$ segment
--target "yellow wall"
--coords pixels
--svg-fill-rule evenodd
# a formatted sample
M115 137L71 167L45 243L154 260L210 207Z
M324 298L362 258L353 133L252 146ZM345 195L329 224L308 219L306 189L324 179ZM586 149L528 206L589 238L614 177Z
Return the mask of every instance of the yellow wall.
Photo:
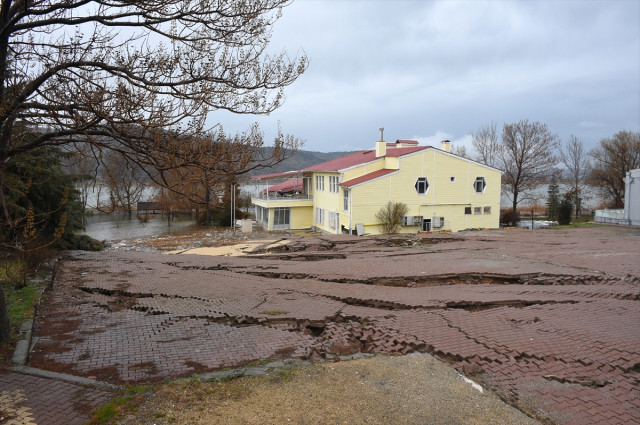
M500 172L460 158L447 154L435 149L429 149L415 154L400 158L399 172L352 188L353 204L353 227L360 223L365 224L366 233L380 233L375 214L388 201L405 203L409 208L408 215L420 215L426 218L445 217L445 229L456 231L472 228L499 228ZM415 184L418 177L428 177L429 188L425 196L416 193ZM485 177L487 185L483 194L476 194L473 185L476 177ZM465 215L465 207L472 207L472 214L475 207L481 207L481 214ZM417 226L402 226L401 232L415 232L421 229ZM484 214L484 206L491 208L491 214ZM451 182L451 177L455 177L455 182Z
M329 177L330 176L340 177L339 173L335 172L336 173L313 173L314 197L313 198L314 205L313 214L311 217L311 223L315 226L324 231L330 233L336 233L336 229L331 229L329 223L329 211L339 213L342 202L342 194L340 190L336 193L334 192L330 192ZM324 224L322 225L315 221L315 207L319 207L324 209ZM324 190L316 190L316 176L324 176ZM339 179L337 183L341 183Z
M311 227L313 222L313 207L297 207L291 209L290 221L291 225L291 229L306 229Z
M253 204L269 207L291 207L291 228L300 229L315 226L328 233L341 233L341 225L349 228L351 217L351 228L355 231L356 224L364 224L366 233L378 233L382 231L375 217L376 212L390 201L406 203L409 208L407 215L428 218L445 217L444 227L433 230L450 230L455 231L477 228L498 228L501 173L471 161L434 149L428 149L400 158L383 158L364 165L347 170L342 173L311 173L313 200L266 201L254 199ZM351 188L351 211L343 211L343 187L336 193L330 192L329 176L340 176L339 183L347 181L383 168L396 168L400 168L398 172L359 185ZM425 195L416 193L415 184L418 177L426 177L430 186ZM473 188L476 177L484 177L487 183L484 193L477 194ZM332 229L329 224L329 211L337 212L338 220L336 228ZM401 233L414 233L421 230L421 226L401 226ZM318 207L324 209L324 225L316 223L316 211ZM324 175L324 191L316 190L316 175ZM472 215L465 214L465 207L472 207ZM269 229L272 229L273 211L271 211ZM476 206L481 208L481 214L474 214ZM488 214L483 213L485 206L492 211Z
M348 181L366 174L385 168L385 158L381 158L366 164L346 170L342 173L342 177L341 182Z

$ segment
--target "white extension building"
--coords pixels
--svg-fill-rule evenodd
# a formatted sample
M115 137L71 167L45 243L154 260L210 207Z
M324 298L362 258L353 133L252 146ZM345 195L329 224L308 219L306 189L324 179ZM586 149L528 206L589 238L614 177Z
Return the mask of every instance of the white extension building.
M640 169L635 169L628 172L625 181L625 194L624 217L626 224L637 226L640 226Z
M597 210L595 216L595 221L605 223L623 224L627 225L640 226L640 169L635 169L627 172L625 180L625 190L624 209L613 209Z

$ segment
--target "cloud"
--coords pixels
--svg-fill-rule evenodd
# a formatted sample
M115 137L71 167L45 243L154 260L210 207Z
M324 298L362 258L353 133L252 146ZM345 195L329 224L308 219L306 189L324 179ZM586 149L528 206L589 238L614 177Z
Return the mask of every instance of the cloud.
M278 52L285 49L294 55L301 47L310 57L310 68L295 83L285 89L286 103L269 117L240 117L216 112L210 120L223 121L226 130L245 129L252 121L259 121L268 135L279 119L283 128L309 141L304 149L328 151L369 148L377 137L377 129L383 125L389 138L406 138L413 134L424 135L424 142L438 146L443 137L470 148L469 132L493 121L501 128L503 123L526 119L544 122L564 140L574 133L589 145L622 129L640 131L640 64L637 53L640 49L640 2L618 1L560 2L538 1L516 2L494 1L314 1L296 1L283 9L283 16L274 28L270 50Z

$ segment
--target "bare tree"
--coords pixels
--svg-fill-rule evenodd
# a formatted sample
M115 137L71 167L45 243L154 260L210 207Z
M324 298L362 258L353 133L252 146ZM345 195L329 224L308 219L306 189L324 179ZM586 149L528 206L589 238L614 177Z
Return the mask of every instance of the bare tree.
M478 155L476 159L477 161L490 166L495 167L498 160L498 153L500 146L496 130L496 125L493 121L491 124L480 127L479 129L471 133L472 137L472 144Z
M267 114L282 104L284 87L294 82L307 68L307 60L304 54L291 60L285 51L275 55L266 53L271 27L280 16L286 0L256 0L251 2L174 0L132 2L121 0L54 0L22 1L2 0L0 15L0 176L0 203L3 225L11 225L13 220L6 207L6 194L2 176L8 162L15 161L19 154L41 146L86 143L97 149L109 149L118 152L132 161L156 167L160 183L164 171L192 163L194 159L183 156L191 152L180 148L205 131L205 120L209 112L222 109L241 114ZM277 148L276 153L282 155L286 150ZM34 136L24 138L25 132Z
M621 208L624 206L625 178L627 172L633 169L640 168L640 133L625 131L620 131L611 138L602 139L599 146L589 152L589 156L593 159L592 168L589 177L589 181L598 187L611 198L613 208Z
M240 114L268 114L280 106L284 99L283 88L294 82L307 68L308 61L304 53L292 58L285 52L267 53L272 27L290 0L256 0L248 1L214 0L2 0L0 8L0 190L0 227L13 228L25 218L13 216L8 207L10 194L5 181L6 169L27 153L46 146L90 146L94 151L111 150L144 167L158 184L167 184L166 175L176 169L194 164L193 150L187 145L208 132L204 122L211 111L224 110ZM299 147L299 139L279 137L269 159L281 160ZM236 149L245 149L241 140Z
M465 146L463 145L457 145L459 146L454 146L453 150L452 148L452 153L459 156L470 159Z
M589 166L589 162L588 157L581 140L572 134L564 147L560 149L560 158L566 169L564 175L564 181L569 185L570 189L569 193L575 208L576 218L580 213L583 189Z
M103 184L109 187L109 203L106 211L102 208L102 212L112 213L117 210L125 211L130 217L133 211L133 208L141 198L146 187L145 176L144 170L137 164L122 156L115 152L109 151L102 157L102 180ZM103 207L96 205L99 210Z
M519 201L527 191L534 188L550 176L557 161L555 151L559 145L558 137L550 132L546 124L536 122L530 123L527 119L511 124L504 124L501 147L498 152L498 157L500 161L500 166L504 171L502 182L504 187L512 195L512 210L515 215Z
M376 219L382 227L384 234L392 234L397 233L402 222L402 217L408 213L408 206L401 202L393 202L389 201L387 205L381 208L375 215Z

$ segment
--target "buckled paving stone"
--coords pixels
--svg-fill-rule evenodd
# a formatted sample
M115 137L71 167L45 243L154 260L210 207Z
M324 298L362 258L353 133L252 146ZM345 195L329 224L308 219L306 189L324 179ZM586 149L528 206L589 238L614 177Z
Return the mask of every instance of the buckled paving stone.
M295 261L282 257L262 259L287 280L247 273L256 270L254 257L225 257L223 271L217 257L189 255L172 256L149 253L78 253L62 264L34 327L38 339L31 356L31 365L80 375L100 374L112 382L151 382L201 371L240 366L253 361L363 351L375 353L406 353L422 349L465 372L477 375L501 396L525 410L533 405L542 419L551 418L558 424L621 423L623 417L640 423L637 406L639 397L636 366L639 362L640 287L621 277L640 273L637 261L637 239L616 235L616 244L623 251L609 262L596 266L607 273L594 272L593 260L562 248L563 244L588 248L598 231L568 233L538 232L477 232L434 245L429 252L413 247L389 247L372 262L371 254L361 255L357 243L330 248L330 236L317 246L339 250L345 255L324 257L323 261ZM477 276L504 276L507 269L516 283L482 283L482 277L456 280L455 275L472 272ZM453 284L436 283L409 288L422 275L447 277ZM407 276L407 286L373 286L371 282L399 282ZM549 252L540 249L538 237L555 240ZM315 241L297 240L296 253ZM499 246L481 239L487 235L501 238ZM567 264L557 263L561 252ZM65 316L73 321L59 322Z

